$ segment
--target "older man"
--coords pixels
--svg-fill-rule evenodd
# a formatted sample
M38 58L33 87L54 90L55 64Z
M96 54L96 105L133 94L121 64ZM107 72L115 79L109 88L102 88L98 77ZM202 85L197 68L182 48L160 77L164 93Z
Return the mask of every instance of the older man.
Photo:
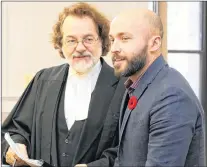
M188 83L180 73L174 69L170 68L164 59L161 53L161 48L163 33L163 29L160 17L153 12L146 9L137 9L126 11L115 17L111 24L110 33L110 38L112 43L111 50L113 63L116 75L119 76L129 77L125 84L127 90L125 94L121 108L120 116L119 137L119 148L115 166L146 166L153 167L157 166L162 167L171 166L169 167L194 166L206 166L205 159L205 134L204 113L201 105Z
M113 69L100 57L106 55L109 49L109 41L108 37L109 27L109 21L99 12L91 6L85 3L78 3L64 9L54 27L53 40L54 47L59 51L61 57L67 60L67 64L40 70L30 83L4 123L2 127L2 133L9 132L13 140L18 143L21 150L24 155L34 159L42 159L46 162L54 166L73 166L77 164L84 164L76 166L113 166L116 155L116 149L117 141L119 112L121 102L125 89L123 85L114 74ZM16 165L26 165L8 146L8 145L3 139L2 148L5 160L8 164L12 164L17 159Z

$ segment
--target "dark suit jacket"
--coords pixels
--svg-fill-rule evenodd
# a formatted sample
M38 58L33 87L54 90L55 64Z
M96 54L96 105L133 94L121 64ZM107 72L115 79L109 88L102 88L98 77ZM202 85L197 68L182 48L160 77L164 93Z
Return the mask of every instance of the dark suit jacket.
M154 166L164 167L168 166L173 167L190 166L188 167L197 166L206 166L205 159L205 135L204 112L196 96L183 76L178 72L167 65L162 56L160 56L148 69L139 81L138 86L132 94L134 96L139 100L135 108L131 110L127 107L126 111L123 110L125 99L123 99L120 119L124 114L122 123L119 128L120 132L119 143L118 157L116 160L116 166L131 166L141 167L145 166L156 167ZM125 98L127 91L124 97Z
M42 159L49 163L53 162L56 166L57 159L51 159L51 157L57 157L57 150L52 143L55 141L54 130L55 130L58 101L59 101L61 91L66 82L69 67L67 63L59 66L41 70L36 75L30 83L17 103L3 124L2 128L3 136L6 131L11 134L13 139L17 142L26 144L29 152L29 157L36 159ZM118 124L121 101L122 100L125 89L123 85L123 81L118 80L114 75L113 69L101 58L102 68L92 95L89 107L88 117L86 121L84 129L74 158L73 165L80 163L90 163L87 165L102 166L112 166L116 155L116 148L110 148L112 147L116 147L118 143ZM5 152L8 147L7 143L3 139L2 144L2 151Z

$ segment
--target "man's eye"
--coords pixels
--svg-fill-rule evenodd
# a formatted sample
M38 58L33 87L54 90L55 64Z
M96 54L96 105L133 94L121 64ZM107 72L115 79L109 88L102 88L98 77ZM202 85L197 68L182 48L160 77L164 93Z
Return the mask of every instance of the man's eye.
M96 40L92 37L88 37L84 39L84 42L88 44L93 44L95 41Z
M111 43L115 42L113 41L115 40L111 38L109 39Z
M87 38L84 40L89 41L91 41L89 42L93 41L93 38Z
M130 39L129 37L122 37L121 39L122 41L126 41Z
M70 40L67 40L67 43L75 43L77 41L73 39Z

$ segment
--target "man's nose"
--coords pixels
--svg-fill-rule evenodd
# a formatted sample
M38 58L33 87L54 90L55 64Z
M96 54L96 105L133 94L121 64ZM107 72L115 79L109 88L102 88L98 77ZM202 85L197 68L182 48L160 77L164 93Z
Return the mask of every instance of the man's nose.
M119 44L118 43L118 42L114 41L114 42L111 46L111 51L112 53L116 53L119 52L117 53L121 52L121 49Z
M76 50L78 52L82 52L86 50L86 48L82 41L80 41L77 43Z

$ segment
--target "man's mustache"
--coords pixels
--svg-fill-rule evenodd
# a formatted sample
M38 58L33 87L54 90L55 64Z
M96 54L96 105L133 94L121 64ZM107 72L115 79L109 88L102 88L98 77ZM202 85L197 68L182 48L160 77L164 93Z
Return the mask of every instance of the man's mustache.
M79 57L91 57L91 55L87 53L83 53L85 54L75 54L71 55L73 56L73 58L77 57L81 58Z

